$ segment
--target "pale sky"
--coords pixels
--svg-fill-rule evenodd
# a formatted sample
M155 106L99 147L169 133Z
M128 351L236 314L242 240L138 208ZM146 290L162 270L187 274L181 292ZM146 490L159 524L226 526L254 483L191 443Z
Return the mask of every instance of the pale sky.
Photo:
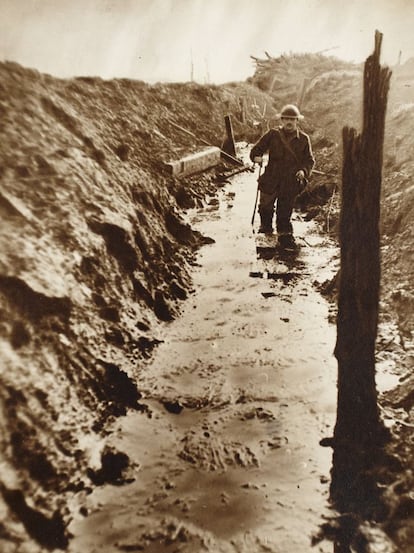
M253 75L255 67L249 55L265 58L265 51L275 57L292 52L316 52L329 49L326 53L350 61L362 62L373 51L375 29L384 34L381 62L395 65L401 50L403 62L414 55L414 0L0 0L0 61L10 60L59 77L90 75L106 78L123 77L147 81L190 81L192 69L194 79L200 82L220 83L245 79Z

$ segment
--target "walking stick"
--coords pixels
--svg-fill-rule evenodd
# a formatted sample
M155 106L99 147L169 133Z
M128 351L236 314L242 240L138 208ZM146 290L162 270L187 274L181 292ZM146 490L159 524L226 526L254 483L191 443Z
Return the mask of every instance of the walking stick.
M252 228L253 234L254 232L254 227L253 229L254 222L257 206L259 194L259 180L261 175L262 163L260 163L259 166L259 171L257 181L258 184L257 185L256 196L255 201L254 208L251 221Z

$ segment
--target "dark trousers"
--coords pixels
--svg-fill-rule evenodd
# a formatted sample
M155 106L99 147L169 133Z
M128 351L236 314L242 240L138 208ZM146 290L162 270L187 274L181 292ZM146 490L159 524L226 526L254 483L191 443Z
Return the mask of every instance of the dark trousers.
M277 193L270 194L260 191L259 207L259 211L261 218L262 226L271 227L275 205L276 202L276 229L279 234L292 234L293 228L290 220L292 215L294 200L294 198L277 198Z

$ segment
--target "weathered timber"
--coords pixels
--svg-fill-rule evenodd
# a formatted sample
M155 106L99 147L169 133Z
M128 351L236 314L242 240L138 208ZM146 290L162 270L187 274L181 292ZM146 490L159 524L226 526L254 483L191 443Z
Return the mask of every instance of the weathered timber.
M341 271L338 303L337 338L335 352L338 362L338 411L335 433L338 437L361 443L374 439L379 419L375 378L375 344L377 332L380 276L380 246L379 225L385 115L391 72L388 68L380 68L379 59L382 34L376 32L375 51L366 61L364 75L363 130L359 136L354 128L344 127L343 132L343 150L342 199L340 225Z
M184 157L179 160L166 163L166 167L171 175L178 177L186 176L200 172L209 168L215 166L220 162L221 152L218 147L211 147L201 151Z
M211 147L215 147L214 145L200 137L196 135L187 129L177 124L170 120L169 123L173 126L204 144ZM243 162L237 158L227 153L220 149L221 156L228 161L229 161L240 166L244 166Z
M364 497L370 495L361 483L362 475L373 460L372 451L382 443L385 435L384 428L380 420L375 379L375 345L377 334L380 279L380 239L379 226L385 116L391 72L388 68L381 68L379 61L382 36L377 30L375 37L375 51L365 62L363 105L363 126L361 135L353 128L343 127L343 161L341 211L339 232L340 236L341 264L338 300L336 356L338 363L338 395L337 416L333 439L334 457L331 492L332 496Z
M231 119L230 115L226 115L224 119L225 121L226 134L226 138L223 143L222 147L222 151L223 151L227 154L231 155L232 157L236 157L236 152L235 145L234 136Z
M304 77L302 82L301 91L297 101L297 105L299 109L303 108L303 104L306 92L311 79L307 77Z

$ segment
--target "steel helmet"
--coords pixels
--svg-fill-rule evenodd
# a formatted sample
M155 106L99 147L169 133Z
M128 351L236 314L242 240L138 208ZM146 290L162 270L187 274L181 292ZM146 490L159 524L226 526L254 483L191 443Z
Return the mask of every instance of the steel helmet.
M283 107L280 114L279 113L279 117L288 118L292 118L300 120L302 120L304 117L296 106L292 104L288 104Z

